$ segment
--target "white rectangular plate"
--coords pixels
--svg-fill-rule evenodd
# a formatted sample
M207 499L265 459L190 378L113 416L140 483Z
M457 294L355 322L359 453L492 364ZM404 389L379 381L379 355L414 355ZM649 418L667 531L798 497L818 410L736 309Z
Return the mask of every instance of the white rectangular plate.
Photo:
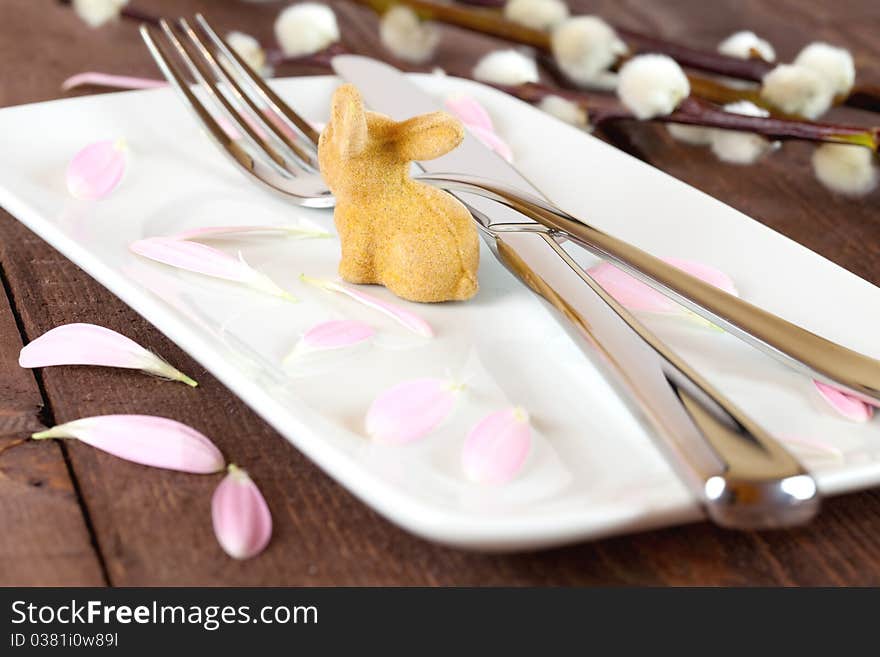
M437 338L422 342L365 308L298 282L299 273L334 278L338 257L338 241L253 238L215 243L244 257L302 300L296 305L141 259L126 248L134 240L200 226L310 222L332 231L331 212L303 210L258 189L222 157L170 90L154 90L64 100L0 110L3 157L0 163L0 204L178 343L324 470L387 518L424 537L465 548L508 550L532 548L697 520L701 513L652 444L650 437L559 327L554 317L484 250L478 298L466 303L412 307L435 327ZM731 274L743 297L829 338L879 358L880 289L706 195L529 106L487 87L452 78L413 76L437 98L463 91L481 100L512 147L518 168L559 205L656 254L703 261ZM645 321L735 402L776 435L820 442L839 452L792 447L815 474L825 495L880 483L880 433L876 423L850 424L827 409L810 382L734 339L685 319L645 317ZM370 401L382 390L407 378L452 377L468 384L451 418L424 440L399 447L373 445L363 434L363 418ZM485 413L514 403L525 407L532 417L535 443L520 477L505 486L487 487L467 483L458 461L467 429ZM128 175L107 199L93 203L73 200L66 191L63 171L74 153L94 140L124 138L130 148ZM369 320L380 330L380 339L369 348L290 373L279 363L300 335L320 320L345 317ZM275 80L277 90L311 120L324 121L335 77Z

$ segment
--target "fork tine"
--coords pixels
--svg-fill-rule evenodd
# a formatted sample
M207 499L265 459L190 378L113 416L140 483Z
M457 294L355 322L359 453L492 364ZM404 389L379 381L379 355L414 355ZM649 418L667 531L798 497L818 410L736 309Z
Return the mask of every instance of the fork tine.
M151 29L145 24L140 27L141 35L152 57L168 81L193 112L198 120L207 128L209 135L217 145L243 169L261 184L286 197L292 198L301 205L309 207L332 207L334 200L331 194L315 180L313 189L303 191L303 183L309 182L310 177L306 176L296 179L290 179L282 177L253 157L225 132L210 112L194 94L174 58L165 53L164 46L160 46L154 38ZM301 181L297 186L292 185L296 181Z
M145 23L140 26L141 35L153 58L168 81L184 99L186 103L194 112L201 123L207 127L212 137L220 143L226 151L247 168L251 170L253 158L231 138L227 134L201 102L197 98L177 66L170 57L166 56L162 49L154 39L150 29Z
M302 166L314 171L317 166L312 153L306 151L299 145L294 142L281 130L277 124L264 115L263 111L257 105L252 98L240 85L233 75L218 60L201 38L184 19L180 19L180 26L214 72L215 76L227 84L231 91L239 101L248 107L255 118L266 131L271 133L285 146L290 150L289 155ZM313 145L309 141L309 146Z
M286 120L290 126L294 128L316 147L318 143L319 133L310 124L301 117L272 90L259 75L252 71L248 65L214 30L201 14L196 14L196 21L203 30L228 61L235 63L240 74L248 79L264 102L281 118Z
M232 121L236 123L241 130L249 139L252 145L274 162L284 171L288 171L285 159L261 136L254 129L249 122L245 120L219 88L207 66L197 57L193 57L175 33L174 28L164 19L159 22L162 29L168 39L175 48L179 57L186 65L195 79L221 107Z

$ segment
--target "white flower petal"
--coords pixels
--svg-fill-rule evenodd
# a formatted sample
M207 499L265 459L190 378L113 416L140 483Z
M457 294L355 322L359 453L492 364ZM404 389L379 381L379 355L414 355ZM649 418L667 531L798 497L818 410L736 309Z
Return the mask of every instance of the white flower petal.
M226 39L229 46L255 71L259 73L266 73L266 53L257 39L251 35L238 31L233 31L227 34Z
M666 129L673 138L679 141L693 145L706 145L711 144L713 129L702 126L685 124L667 124Z
M690 92L689 82L681 68L676 62L666 55L649 54L636 56L627 62L620 70L617 92L621 101L639 120L670 114Z
M816 176L825 186L834 191L845 195L860 196L870 193L877 186L878 172L875 160L876 156L868 149L860 146L828 143L817 147L812 156L812 165Z
M72 6L77 15L91 27L98 27L111 20L118 18L122 9L128 2L128 0L73 0Z
M754 32L743 30L732 34L719 44L718 48L718 52L727 56L742 59L749 59L753 57L753 52L757 52L764 61L771 62L775 61L776 57L775 49L769 42L757 36Z
M552 53L560 69L576 83L586 86L596 86L607 89L616 78L608 71L628 49L612 27L600 18L595 16L578 16L564 21L554 29L551 38Z
M504 6L504 17L511 21L538 30L547 30L553 28L569 17L569 8L562 0L508 0Z
M808 67L786 64L781 64L764 76L762 83L761 97L787 114L799 115L811 119L817 118L829 109L833 100L834 90L826 78Z
M340 33L335 14L329 6L312 1L292 5L283 10L276 19L274 26L275 35L279 45L286 55L293 57L310 55L325 49L340 39Z
M712 151L721 160L729 163L745 165L754 163L772 147L772 142L760 135L748 132L732 130L715 129L710 131L710 143ZM725 111L752 117L763 117L770 116L768 112L748 101L740 101L724 106Z
M421 21L411 8L402 5L398 5L393 7L382 16L380 23L380 37L383 45L397 57L405 61L420 64L430 60L440 40L440 34L433 23Z
M563 121L581 128L589 128L589 117L587 111L575 103L560 96L554 95L548 95L542 99L538 105L540 109Z
M794 61L795 65L804 67L814 71L827 80L835 94L847 95L851 90L855 80L855 68L852 55L848 50L821 42L814 42L803 48Z
M516 86L521 84L538 82L539 78L537 67L534 60L513 49L492 51L480 59L473 70L474 79L487 83L511 86Z

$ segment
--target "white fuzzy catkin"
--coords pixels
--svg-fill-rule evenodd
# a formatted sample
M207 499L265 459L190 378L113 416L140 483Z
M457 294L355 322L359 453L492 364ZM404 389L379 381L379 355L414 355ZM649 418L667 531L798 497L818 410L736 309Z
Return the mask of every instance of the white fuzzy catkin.
M587 111L575 103L560 96L554 95L547 95L537 105L540 109L561 120L572 125L582 128L589 128L589 119Z
M514 86L530 82L538 82L539 78L537 67L534 60L515 50L509 49L490 52L479 60L473 71L474 78L486 83L510 86Z
M580 85L607 89L614 87L617 77L608 70L628 51L627 46L619 37L613 28L600 18L593 16L577 16L564 21L553 30L551 37L551 46L553 55L558 66L572 81Z
M264 50L257 39L250 35L239 31L233 31L227 34L226 39L227 44L255 71L259 73L263 73L267 72L266 63L266 54Z
M504 17L511 21L538 30L548 30L556 26L569 17L569 8L562 0L508 0L504 6Z
M868 149L860 146L826 143L815 149L812 158L814 173L821 183L833 191L850 196L862 196L872 191L877 186L878 174L874 154Z
M783 64L778 66L764 76L761 91L762 98L786 113L802 116L811 119L817 118L829 109L833 101L834 89L825 77L806 67L792 64Z
M670 114L690 92L688 79L678 64L668 56L656 54L638 55L628 61L620 70L617 94L624 105L639 119L646 119Z
M753 57L753 52L757 52L764 61L771 62L775 61L776 57L775 48L767 41L757 36L754 32L744 30L732 34L719 44L717 51L726 56L742 59L749 59Z
M73 0L72 6L78 16L91 27L98 27L110 20L118 18L122 9L128 2L128 0Z
M713 129L711 133L711 150L721 160L732 164L746 165L754 163L772 147L772 143L761 135L747 132L733 130ZM768 112L748 101L740 101L723 106L725 111L748 116L759 117L769 116Z
M793 63L812 70L825 78L831 86L835 94L847 95L851 90L855 80L855 68L852 55L848 50L821 42L814 42L802 49L795 59Z
M677 124L671 123L666 125L666 129L673 138L679 141L693 145L707 145L711 143L713 129L701 126L685 124Z
M421 21L412 9L398 4L384 13L380 21L380 37L383 45L397 57L404 61L419 64L426 62L432 57L440 39L440 34L432 23Z
M287 7L277 17L274 26L276 39L283 52L289 57L307 56L323 50L340 39L340 33L335 14L329 6L319 3L305 2Z

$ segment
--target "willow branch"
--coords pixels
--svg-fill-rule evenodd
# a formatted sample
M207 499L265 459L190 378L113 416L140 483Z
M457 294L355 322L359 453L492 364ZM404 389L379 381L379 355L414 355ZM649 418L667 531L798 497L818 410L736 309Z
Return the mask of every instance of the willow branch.
M759 134L773 140L801 140L825 143L837 143L863 146L877 153L880 140L880 129L841 124L821 123L790 118L764 117L755 117L728 112L702 99L689 97L671 114L652 118L649 122L686 124L710 128L741 131ZM587 112L592 125L599 127L608 122L624 120L639 120L619 102L607 96L598 95L594 96L571 90L559 90L537 82L513 86L491 85L526 102L535 104L552 95L560 96L574 103Z
M468 0L467 4L479 6L473 7L442 4L433 0L352 0L381 14L397 4L408 6L422 19L438 21L536 48L545 52L552 52L550 34L505 19L498 9L504 5L504 0ZM742 59L677 44L664 39L625 28L615 27L634 53L659 53L668 55L682 66L714 74L758 83L776 65L758 58ZM689 79L694 93L710 101L723 104L740 100L748 100L779 115L778 111L766 103L755 90L734 88L708 78L690 74ZM880 86L856 86L848 96L836 98L834 102L880 113Z

